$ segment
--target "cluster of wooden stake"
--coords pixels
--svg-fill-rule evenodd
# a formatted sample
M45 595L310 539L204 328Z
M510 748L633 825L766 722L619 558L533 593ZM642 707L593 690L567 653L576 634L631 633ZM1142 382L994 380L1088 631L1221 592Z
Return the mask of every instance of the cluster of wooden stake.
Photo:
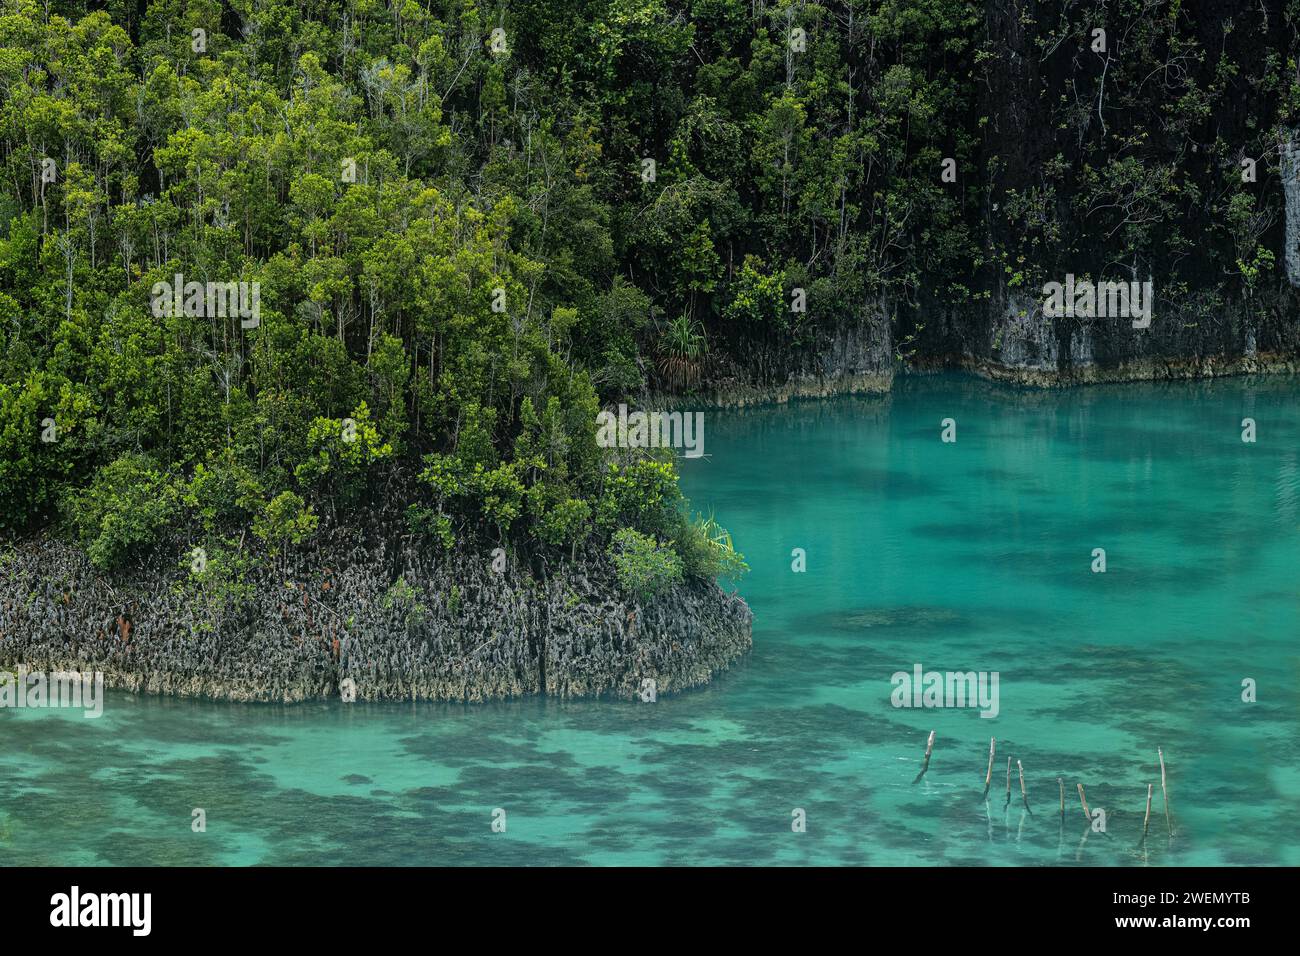
M1162 749L1157 747L1162 793L1168 833L1173 835L1167 790L1166 774ZM912 784L918 784L929 768L935 740L935 731L931 731L928 737L923 764ZM991 737L983 798L987 800L991 784L996 748L996 739ZM1018 758L1015 762L1018 774L1020 794L1024 808L1032 817L1032 810L1028 802L1023 765ZM1143 826L1142 841L1146 840L1149 827L1153 790L1153 785L1149 782ZM1087 803L1083 783L1076 783L1082 811L1090 824L1093 818ZM1012 796L1011 776L1012 758L1008 756L1006 770L1006 801L1003 808L1008 807ZM1057 777L1060 795L1060 815L1063 822L1065 814L1065 790L1063 778Z

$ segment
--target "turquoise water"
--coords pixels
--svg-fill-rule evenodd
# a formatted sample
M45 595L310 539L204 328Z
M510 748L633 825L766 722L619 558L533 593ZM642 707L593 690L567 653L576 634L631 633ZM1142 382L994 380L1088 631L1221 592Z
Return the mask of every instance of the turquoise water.
M706 415L706 458L682 463L687 493L732 529L753 570L740 586L755 612L754 652L709 687L648 703L527 700L487 705L236 705L110 695L101 720L55 711L0 711L0 864L974 864L1057 865L1300 864L1300 421L1295 380L1097 387L1043 394L945 376L901 381L891 395ZM986 720L973 708L911 709L891 706L892 673L925 670L999 672L999 716ZM1023 761L1033 815L1005 802L1005 757ZM1166 833L1155 748L1164 747L1175 834ZM1091 832L1077 801L1076 782L1106 815L1106 833ZM1147 783L1156 784L1151 836L1139 847ZM999 738L991 794L982 800L989 736ZM929 772L915 785L929 730L938 734ZM940 442L940 419L956 419L957 442ZM1241 442L1241 418L1257 420L1258 442ZM1242 679L1257 681L1257 703L1242 702ZM192 809L206 810L207 832L191 832ZM1093 548L1106 549L1107 572L1092 573ZM792 572L792 548L805 548L807 571ZM793 809L806 811L806 833L791 832ZM1058 776L1068 788L1065 821L1058 814ZM506 832L492 832L493 809L505 809Z

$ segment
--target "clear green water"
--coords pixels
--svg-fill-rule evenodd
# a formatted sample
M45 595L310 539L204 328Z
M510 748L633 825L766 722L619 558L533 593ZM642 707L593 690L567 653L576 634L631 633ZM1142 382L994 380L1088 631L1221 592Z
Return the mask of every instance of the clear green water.
M1100 387L1054 393L1023 392L950 376L903 381L886 399L853 399L707 416L706 458L682 464L687 493L731 528L754 570L741 586L755 611L754 653L709 687L650 703L525 701L489 705L247 706L112 696L100 721L60 712L0 712L0 864L983 864L1044 865L1300 864L1300 427L1295 380ZM999 671L1000 715L990 721L971 709L894 709L889 676L919 663L927 669ZM1024 762L1033 815L1004 805L1005 755ZM1155 753L1165 749L1176 835L1166 836ZM1107 834L1088 835L1074 783L1107 813ZM1138 850L1147 783L1157 784L1150 840ZM990 734L1000 742L992 795L981 800ZM913 786L930 729L938 736L930 772ZM940 419L957 419L958 442L940 443ZM1258 443L1239 440L1244 416L1258 421ZM207 833L190 832L193 807L207 810ZM1241 702L1241 680L1258 681L1258 703ZM1106 548L1108 572L1091 573L1091 551ZM791 572L792 548L807 549L807 572ZM1059 775L1069 790L1064 824L1057 813ZM807 833L791 832L793 808L807 811ZM495 807L506 809L507 832L490 830Z

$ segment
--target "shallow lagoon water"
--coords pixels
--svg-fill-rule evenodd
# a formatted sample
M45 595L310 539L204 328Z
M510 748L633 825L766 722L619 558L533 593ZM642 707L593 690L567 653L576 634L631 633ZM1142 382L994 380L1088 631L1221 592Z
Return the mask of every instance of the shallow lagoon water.
M58 711L0 711L0 864L850 864L1065 865L1300 864L1300 403L1294 378L1096 387L1052 392L1015 390L955 375L901 380L891 394L706 415L706 458L681 463L686 493L730 528L754 570L739 586L755 611L754 651L708 687L643 703L530 699L481 705L320 703L287 707L141 698L111 691L100 720ZM924 670L999 672L999 716L986 720L975 708L914 709L891 706L892 673ZM1033 815L1005 802L1006 756L1023 761ZM1167 836L1155 747L1165 750L1175 834ZM1076 782L1106 815L1106 833L1091 832L1077 801ZM982 800L989 736L999 738L992 793ZM1139 846L1147 783L1156 784L1151 835ZM913 785L931 729L937 738L929 773ZM940 421L957 420L957 442L940 442ZM1258 442L1241 442L1242 418L1256 419ZM1106 549L1107 573L1091 572L1093 548ZM192 809L206 810L207 833L191 832ZM807 572L792 572L792 548L806 549ZM1256 681L1258 701L1242 702L1242 679ZM493 809L506 810L506 833L491 831ZM793 809L806 811L806 833L791 832ZM1058 776L1068 788L1064 821L1058 811Z

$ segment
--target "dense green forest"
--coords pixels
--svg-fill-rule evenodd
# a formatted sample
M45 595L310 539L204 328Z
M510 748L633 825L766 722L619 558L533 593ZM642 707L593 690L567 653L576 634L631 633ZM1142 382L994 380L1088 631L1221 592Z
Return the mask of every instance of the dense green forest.
M557 557L588 547L611 548L627 579L650 591L685 574L713 576L740 564L724 531L681 501L672 457L597 447L594 422L600 407L657 393L687 394L726 375L779 382L829 329L889 301L897 362L933 346L926 315L980 307L995 288L1033 288L1058 269L1121 264L1174 288L1212 288L1223 302L1251 301L1283 285L1278 146L1300 121L1299 0L1235 6L1130 0L1104 3L969 3L956 0L530 0L486 5L460 0L0 1L0 525L13 533L53 524L80 539L99 567L123 566L174 535L206 542L215 567L235 565L254 538L273 550L308 543L323 522L348 521L383 501L441 547L477 537ZM197 283L257 283L257 320L156 308L155 289L179 275ZM1013 112L1030 103L1035 121L1009 133ZM1256 178L1242 177L1242 158L1258 161Z

